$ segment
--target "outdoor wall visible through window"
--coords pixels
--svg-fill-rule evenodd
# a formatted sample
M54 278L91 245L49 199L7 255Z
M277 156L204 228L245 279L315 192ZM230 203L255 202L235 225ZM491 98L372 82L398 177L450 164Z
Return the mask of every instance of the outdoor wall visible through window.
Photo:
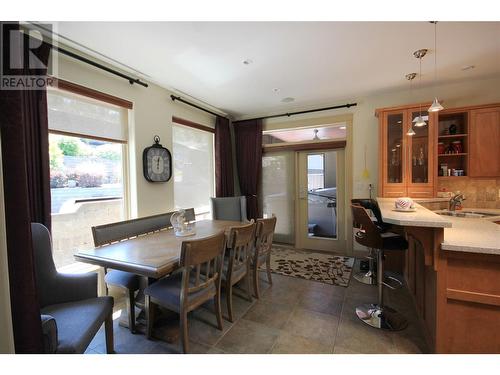
M66 267L66 271L73 271L69 266L75 263L73 255L80 250L94 247L91 227L125 219L127 215L125 208L124 157L127 114L126 109L81 96L58 90L49 90L48 96L49 122L50 183L51 187L53 255L57 268Z

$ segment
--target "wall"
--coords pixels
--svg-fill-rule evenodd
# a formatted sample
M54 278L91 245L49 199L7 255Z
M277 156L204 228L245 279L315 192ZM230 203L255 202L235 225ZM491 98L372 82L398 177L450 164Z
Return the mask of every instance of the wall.
M347 115L352 115L353 125L352 133L353 155L352 171L353 179L353 197L368 197L368 184L372 184L376 190L378 182L378 120L374 114L376 109L386 107L432 101L435 92L437 92L445 107L450 108L471 105L491 103L500 103L500 75L476 80L467 80L440 85L436 88L429 86L418 89L414 88L411 97L407 89L379 93L363 97L353 98L337 103L330 103L326 105L333 105L356 101L358 105L347 110L340 110L320 112L284 118L271 119L264 122L264 130L290 128L304 126L310 123L315 119L326 118L334 116L339 119ZM367 153L366 162L371 176L367 179L363 179L362 174L364 167L364 150L365 144Z
M98 69L64 56L58 56L58 77L81 85L113 95L133 102L134 107L129 126L129 155L130 162L129 179L130 183L129 190L131 205L131 217L144 216L156 214L172 210L174 206L173 180L166 183L150 183L144 179L142 169L142 153L144 148L153 144L153 135L159 135L163 146L172 151L172 124L171 119L173 115L211 127L215 127L215 117L207 113L177 102L173 102L170 98L171 92L156 85L148 82L148 88L137 85L131 85L125 80L117 77Z

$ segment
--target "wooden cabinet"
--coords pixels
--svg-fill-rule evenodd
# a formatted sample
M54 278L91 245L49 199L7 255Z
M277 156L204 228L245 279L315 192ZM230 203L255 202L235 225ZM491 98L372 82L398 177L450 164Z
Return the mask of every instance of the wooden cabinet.
M500 107L476 109L470 111L471 122L469 140L469 176L474 177L495 177L500 176Z
M408 196L418 198L433 197L434 191L436 164L436 136L435 131L436 115L427 113L426 109L430 105L426 103L421 106L415 105L403 107L378 109L376 113L379 118L379 195L383 197L395 197ZM425 119L425 125L420 127L415 126L416 118L420 115ZM414 136L406 135L411 125L415 132Z

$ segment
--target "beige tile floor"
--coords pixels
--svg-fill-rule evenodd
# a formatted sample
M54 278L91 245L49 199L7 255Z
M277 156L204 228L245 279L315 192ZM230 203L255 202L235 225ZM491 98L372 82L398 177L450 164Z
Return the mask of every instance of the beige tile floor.
M360 284L352 278L347 288L273 274L273 285L269 286L265 280L265 274L261 274L263 294L260 300L247 301L243 296L234 296L235 314L236 319L233 324L224 319L224 329L220 332L215 325L215 317L212 312L213 306L209 304L191 314L189 322L190 342L190 353L211 353L215 354L234 353L396 353L428 353L408 292L404 289L387 292L387 304L401 311L409 320L409 328L399 332L387 332L375 329L366 325L355 316L354 309L359 304L376 301L377 287ZM115 320L115 349L117 353L178 353L178 343L171 344L158 340L147 340L143 334L132 334L126 329L119 326ZM89 346L87 353L97 354L105 351L103 328ZM223 303L223 313L227 310Z

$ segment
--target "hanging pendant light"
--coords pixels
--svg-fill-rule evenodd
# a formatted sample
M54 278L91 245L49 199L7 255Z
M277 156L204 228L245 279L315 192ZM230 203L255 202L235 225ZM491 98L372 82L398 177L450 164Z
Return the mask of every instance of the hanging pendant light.
M421 49L414 52L414 56L419 59L419 87L421 88L422 63L422 59L426 54L427 53L427 49ZM422 127L426 125L426 123L422 116L422 112L421 103L419 106L419 115L415 120L415 127Z
M417 76L417 73L410 73L405 76L408 81L409 79L410 83L410 100L412 96L412 83L413 79ZM410 122L410 126L406 134L406 135L410 136L414 136L416 134L412 127L412 122Z
M437 21L432 21L430 22L434 24L434 82L435 90L436 92L437 80ZM439 102L439 101L436 94L435 97L431 106L429 107L428 112L436 112L440 111L444 109L442 105Z

